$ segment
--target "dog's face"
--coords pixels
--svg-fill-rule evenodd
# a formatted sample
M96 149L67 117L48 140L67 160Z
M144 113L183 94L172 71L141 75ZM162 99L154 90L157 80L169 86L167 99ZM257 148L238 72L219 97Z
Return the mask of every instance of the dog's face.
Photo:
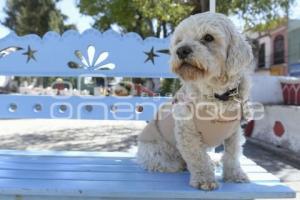
M225 16L221 14L208 13L196 14L182 21L176 28L172 37L170 46L172 71L181 77L182 81L215 81L227 77L231 77L245 69L252 59L252 51L249 45L242 36L235 28L232 22Z

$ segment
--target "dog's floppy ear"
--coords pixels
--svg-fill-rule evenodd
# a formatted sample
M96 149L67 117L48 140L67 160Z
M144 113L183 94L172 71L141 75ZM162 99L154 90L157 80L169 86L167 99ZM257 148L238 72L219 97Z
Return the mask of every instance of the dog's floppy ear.
M227 72L229 75L233 75L237 74L240 70L245 68L245 67L249 66L253 59L253 55L251 47L247 41L245 39L242 34L233 29L234 30L229 31L230 33L230 40L229 45L227 51L227 57L226 64Z

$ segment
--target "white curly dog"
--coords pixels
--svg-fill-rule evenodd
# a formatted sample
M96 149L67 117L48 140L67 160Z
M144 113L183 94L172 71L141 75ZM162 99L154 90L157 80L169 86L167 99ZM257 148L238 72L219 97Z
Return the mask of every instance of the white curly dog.
M248 98L249 88L249 73L253 57L251 48L244 38L236 29L231 21L224 15L207 12L191 16L181 22L176 28L171 40L170 50L172 71L178 75L182 82L182 86L175 96L172 102L164 104L160 109L155 120L149 123L139 137L137 158L139 163L148 170L164 172L174 172L188 169L190 173L190 186L205 190L212 190L218 187L215 177L213 163L207 152L209 148L223 143L225 148L222 158L223 168L223 181L240 182L248 182L248 178L240 166L239 157L242 152L242 147L244 139L240 125L241 117L247 113L243 107Z

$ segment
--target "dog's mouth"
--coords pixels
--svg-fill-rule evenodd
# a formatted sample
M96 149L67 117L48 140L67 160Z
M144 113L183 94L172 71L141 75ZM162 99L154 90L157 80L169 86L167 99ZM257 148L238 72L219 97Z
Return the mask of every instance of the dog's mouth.
M195 68L195 70L199 70L203 72L205 71L203 67L201 66L197 66L188 62L184 61L184 63L183 61L179 67L182 68L188 67L191 68Z
M177 67L173 68L173 71L180 76L183 80L187 80L191 81L196 80L200 78L203 78L206 72L206 70L200 65L195 65L191 63L184 61Z

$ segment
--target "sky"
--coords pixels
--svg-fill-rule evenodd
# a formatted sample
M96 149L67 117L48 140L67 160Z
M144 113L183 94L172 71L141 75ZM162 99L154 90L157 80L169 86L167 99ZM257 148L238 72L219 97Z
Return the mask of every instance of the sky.
M92 27L93 21L91 17L80 14L78 9L75 4L76 0L62 0L57 4L58 10L59 8L62 12L62 13L68 16L68 21L67 19L66 24L75 24L80 33L87 29ZM292 7L290 13L290 18L295 19L300 19L300 0L295 0L295 4ZM5 0L0 0L0 21L4 21L5 15L3 9L5 6ZM0 24L0 39L8 34L9 34L10 30L4 26ZM236 17L231 17L231 18L237 27L241 30L243 26L243 22Z
M67 24L75 24L77 28L80 32L82 32L87 29L92 27L93 21L94 21L91 17L83 15L79 13L79 8L77 8L75 4L76 0L62 0L57 4L57 8L61 10L63 14L67 15L68 17L67 21L64 22ZM5 0L0 0L0 21L4 21L5 15L3 11L3 9L5 6ZM4 26L0 24L0 39L8 34L11 31Z
M292 19L300 19L300 0L295 0L295 3L290 10L290 16L288 16Z

